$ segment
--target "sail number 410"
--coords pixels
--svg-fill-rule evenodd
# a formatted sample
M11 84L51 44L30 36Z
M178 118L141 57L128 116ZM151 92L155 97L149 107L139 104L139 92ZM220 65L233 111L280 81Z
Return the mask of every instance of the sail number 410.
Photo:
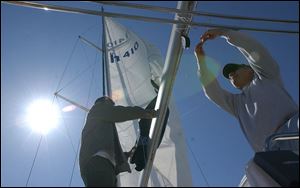
M138 42L135 42L133 47L128 50L124 53L122 57L125 58L127 58L134 54L137 50L139 46ZM110 62L113 63L118 62L120 61L120 57L113 52L110 52Z

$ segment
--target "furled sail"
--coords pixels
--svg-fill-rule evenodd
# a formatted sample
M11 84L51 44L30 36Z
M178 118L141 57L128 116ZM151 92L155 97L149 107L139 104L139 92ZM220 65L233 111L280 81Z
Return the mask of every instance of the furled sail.
M140 38L134 33L110 18L105 18L105 25L107 67L109 71L109 78L108 83L110 86L111 91L109 92L117 105L146 107L157 94L151 83L151 78L156 84L160 85L160 77L162 73L162 58L160 52L157 48ZM174 104L171 103L169 107L170 111L169 119L162 142L157 151L149 181L148 186L192 186L192 180L188 161L184 136ZM134 145L139 133L138 120L133 121L129 121L117 124L117 128L119 135L120 142L124 151L129 151ZM140 173L134 169L134 165L131 165L132 173L122 172L119 176L119 186L138 186Z

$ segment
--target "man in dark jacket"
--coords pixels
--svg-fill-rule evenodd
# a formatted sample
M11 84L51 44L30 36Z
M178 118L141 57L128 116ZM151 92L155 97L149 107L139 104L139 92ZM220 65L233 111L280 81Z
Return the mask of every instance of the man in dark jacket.
M122 150L119 140L117 130L115 124L117 122L122 122L142 118L151 119L157 116L157 111L145 109L137 106L133 107L115 106L113 100L105 96L96 100L94 105L88 113L84 129L83 128L82 135L81 146L79 159L81 175L86 186L116 186L116 177L120 172L124 172L126 171L131 172L127 159Z

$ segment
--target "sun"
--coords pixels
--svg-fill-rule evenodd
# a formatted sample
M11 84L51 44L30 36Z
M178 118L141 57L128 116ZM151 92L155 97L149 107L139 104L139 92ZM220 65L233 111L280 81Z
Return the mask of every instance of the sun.
M51 102L47 100L39 99L30 104L27 110L27 114L26 116L28 124L32 129L34 131L39 133L46 134L53 129L57 127L58 122L59 118L59 108Z

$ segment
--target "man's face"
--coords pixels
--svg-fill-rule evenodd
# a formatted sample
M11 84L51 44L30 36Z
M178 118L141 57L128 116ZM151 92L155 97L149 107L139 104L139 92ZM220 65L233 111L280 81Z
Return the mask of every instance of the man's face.
M247 85L252 81L254 72L253 71L250 67L242 67L230 73L229 74L229 79L231 83L234 87L238 89L242 89L243 87Z

